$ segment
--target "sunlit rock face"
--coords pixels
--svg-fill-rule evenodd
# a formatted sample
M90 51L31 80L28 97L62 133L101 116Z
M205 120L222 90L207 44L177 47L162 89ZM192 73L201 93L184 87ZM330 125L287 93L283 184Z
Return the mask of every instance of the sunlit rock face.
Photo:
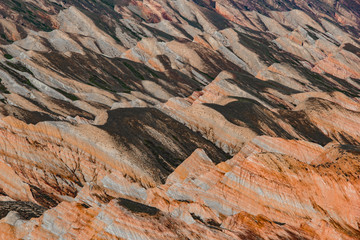
M87 0L2 0L0 4L0 239L293 239L360 239L360 4L358 0L284 1L227 1L147 0L141 1Z

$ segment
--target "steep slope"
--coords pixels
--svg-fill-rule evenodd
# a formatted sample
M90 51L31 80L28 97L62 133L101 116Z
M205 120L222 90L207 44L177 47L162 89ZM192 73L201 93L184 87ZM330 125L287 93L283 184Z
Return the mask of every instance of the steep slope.
M360 4L358 0L322 1L307 1L149 0L140 1L100 0L2 0L0 7L0 239L360 239L360 149Z

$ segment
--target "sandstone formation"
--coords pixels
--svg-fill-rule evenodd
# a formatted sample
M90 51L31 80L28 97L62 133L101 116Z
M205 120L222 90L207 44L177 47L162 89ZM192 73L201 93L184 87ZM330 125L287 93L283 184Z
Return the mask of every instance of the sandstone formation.
M65 0L2 0L0 4L0 239L245 239L360 239L360 2L356 0L287 1L169 0Z

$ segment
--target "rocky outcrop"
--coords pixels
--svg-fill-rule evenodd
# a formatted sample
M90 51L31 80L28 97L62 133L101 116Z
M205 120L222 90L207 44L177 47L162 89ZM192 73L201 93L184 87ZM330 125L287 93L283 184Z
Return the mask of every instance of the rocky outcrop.
M95 193L95 189L85 191L86 186L79 195L80 202L68 203L64 202L53 209L46 211L44 215L27 223L28 229L21 230L19 223L14 234L18 237L32 236L54 239L61 237L76 237L81 232L86 239L93 237L119 237L135 239L150 238L167 238L174 239L185 236L206 236L210 238L239 239L254 237L266 238L272 236L276 239L298 237L309 239L356 239L359 233L357 229L358 217L357 207L358 203L357 165L358 150L339 146L330 146L322 153L336 151L340 157L333 154L320 164L308 164L286 154L265 152L261 153L254 152L245 157L243 151L228 161L215 165L203 150L198 149L170 175L165 185L148 189L142 199L123 193L127 198L117 198L100 205L93 201L100 196ZM10 224L4 224L1 228L5 233ZM40 226L35 232L34 226ZM281 146L288 146L284 141ZM331 193L332 198L327 197Z
M226 1L145 0L141 1L34 0L0 1L0 239L320 239L360 239L360 209L359 162L360 126L360 57L358 1Z

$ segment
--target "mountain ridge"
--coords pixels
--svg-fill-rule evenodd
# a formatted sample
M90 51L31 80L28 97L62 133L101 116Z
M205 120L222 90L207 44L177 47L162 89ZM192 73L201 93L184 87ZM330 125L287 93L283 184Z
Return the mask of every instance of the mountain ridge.
M0 4L0 164L0 239L360 239L360 184L359 152L360 136L360 4L359 0L294 1L168 0L78 0L2 0Z

